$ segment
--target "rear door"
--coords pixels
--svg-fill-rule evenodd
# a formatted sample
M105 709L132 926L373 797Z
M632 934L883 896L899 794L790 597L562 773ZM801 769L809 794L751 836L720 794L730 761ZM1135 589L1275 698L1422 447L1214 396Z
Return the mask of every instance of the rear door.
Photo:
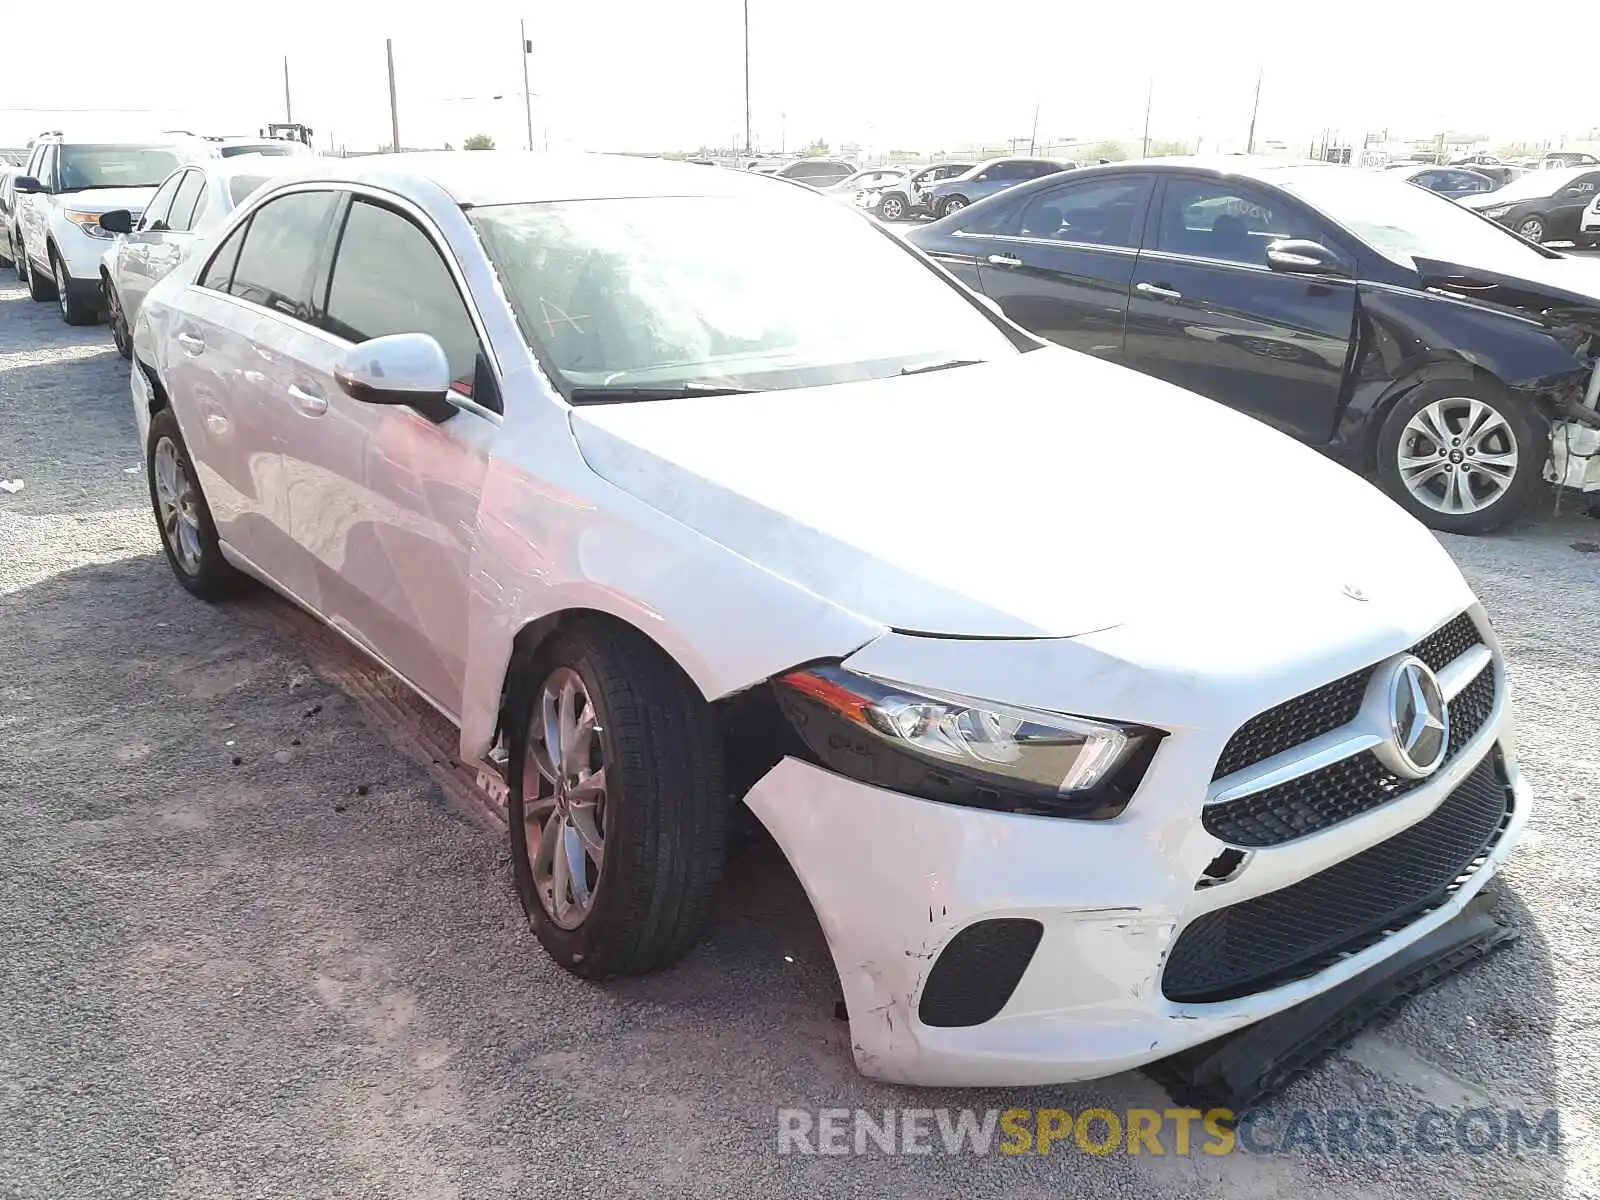
M312 580L305 554L290 534L289 479L284 470L283 431L298 401L292 387L303 376L308 343L327 338L312 323L311 282L330 230L339 196L326 189L307 188L276 195L258 208L222 242L174 307L168 338L168 385L220 536L288 592L304 600Z
M1266 264L1266 245L1279 238L1306 238L1346 255L1354 274L1354 249L1328 223L1276 191L1246 180L1177 173L1165 177L1135 270L1127 315L1125 348L1126 364L1240 409L1306 441L1323 444L1332 437L1355 320L1355 285L1349 277L1277 273Z
M1139 238L1152 189L1153 176L1141 172L1062 182L1056 186L1032 189L1012 207L1007 221L997 232L971 234L982 246L975 256L979 285L1017 324L1064 346L1114 360L1122 357L1129 290L1137 262Z
M459 714L465 679L468 565L477 527L477 510L489 449L497 430L498 382L445 243L422 214L395 197L361 193L352 196L341 224L318 318L323 335L307 348L293 389L305 399L295 408L284 442L294 540L308 552L313 581L307 598L328 621L349 632L452 715ZM345 348L377 336L417 332L433 335L445 350L461 407L444 402L428 411L361 403L342 392L333 374Z

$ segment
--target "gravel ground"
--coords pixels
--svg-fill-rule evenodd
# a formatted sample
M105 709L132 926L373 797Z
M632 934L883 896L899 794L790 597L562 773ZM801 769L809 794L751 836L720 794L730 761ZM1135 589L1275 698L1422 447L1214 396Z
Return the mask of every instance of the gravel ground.
M1278 1110L1503 1106L1560 1110L1564 1137L1558 1152L1366 1156L1299 1150L1287 1155L807 1157L776 1154L776 1107L1165 1107L1164 1094L1138 1074L1078 1087L1006 1092L913 1092L864 1081L852 1070L822 936L782 858L760 846L735 860L705 945L674 971L602 989L566 977L541 954L512 897L503 838L460 786L438 730L395 688L265 597L212 609L171 581L150 521L122 363L104 329L72 330L12 284L0 288L0 478L23 478L23 492L0 496L0 1006L0 1195L18 1198L676 1196L1141 1196L1600 1196L1596 940L1600 841L1600 521L1547 516L1503 538L1448 543L1503 631L1519 708L1523 763L1541 802L1527 840L1508 868L1498 904L1524 931L1521 942L1407 1006L1278 1099Z

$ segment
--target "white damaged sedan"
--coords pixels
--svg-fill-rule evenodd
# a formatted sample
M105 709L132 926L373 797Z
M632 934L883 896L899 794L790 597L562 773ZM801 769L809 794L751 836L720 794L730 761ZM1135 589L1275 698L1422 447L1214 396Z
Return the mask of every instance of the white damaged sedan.
M539 938L558 963L588 978L653 970L685 954L702 929L724 860L730 812L741 802L771 831L814 905L840 977L860 1069L911 1083L1016 1084L1098 1077L1172 1054L1309 999L1411 945L1461 912L1512 849L1530 809L1513 753L1502 658L1483 611L1435 538L1363 480L1267 427L1156 380L1045 344L1009 324L913 249L828 199L745 173L625 160L474 153L318 162L255 193L200 252L152 287L134 327L133 391L156 517L178 582L211 598L251 576L293 598L399 675L460 727L460 755L504 780L517 891Z

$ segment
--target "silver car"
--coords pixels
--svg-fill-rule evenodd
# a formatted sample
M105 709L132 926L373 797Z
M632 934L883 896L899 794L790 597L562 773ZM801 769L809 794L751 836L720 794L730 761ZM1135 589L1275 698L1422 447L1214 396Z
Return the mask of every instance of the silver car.
M936 217L943 217L983 198L1024 182L1074 168L1079 164L1069 161L1027 157L991 159L973 168L964 174L935 185L927 194L924 205Z

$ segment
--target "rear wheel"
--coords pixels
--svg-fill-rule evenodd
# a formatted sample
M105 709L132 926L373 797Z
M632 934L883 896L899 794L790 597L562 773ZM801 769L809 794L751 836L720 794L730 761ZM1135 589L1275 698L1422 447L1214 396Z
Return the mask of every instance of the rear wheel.
M1430 527L1447 532L1478 534L1493 530L1518 516L1526 507L1539 483L1548 453L1548 435L1530 402L1500 385L1482 380L1436 381L1420 385L1398 403L1385 420L1378 437L1378 474L1386 492Z
M63 321L70 325L90 325L98 322L98 313L92 306L85 304L72 288L70 277L60 256L52 254L52 263L56 296Z
M55 284L48 276L41 278L38 272L27 262L25 253L23 259L25 274L24 278L28 288L30 298L36 302L45 302L55 298Z
M711 708L683 672L643 635L625 627L594 620L560 632L540 652L521 682L513 709L517 738L508 808L514 879L520 900L543 946L564 968L586 978L639 974L666 966L688 951L704 926L724 862L729 810L720 740Z
M146 447L148 480L151 498L168 562L182 586L206 601L222 598L234 591L243 579L220 552L216 530L172 409L166 407L153 415Z

